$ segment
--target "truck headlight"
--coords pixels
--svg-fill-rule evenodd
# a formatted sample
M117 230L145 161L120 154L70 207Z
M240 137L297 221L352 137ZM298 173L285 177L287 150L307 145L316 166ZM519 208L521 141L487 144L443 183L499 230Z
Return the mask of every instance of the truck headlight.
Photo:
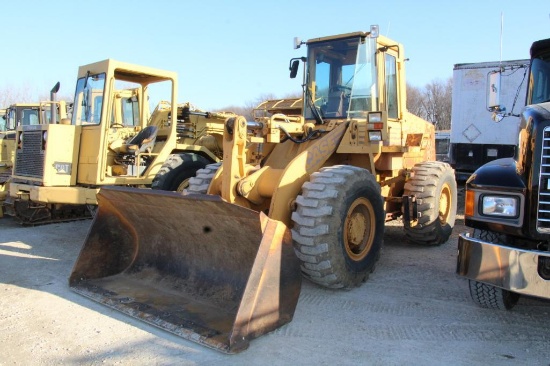
M491 195L483 195L481 199L481 214L488 216L510 218L514 218L518 217L519 213L519 199L516 197L503 196Z

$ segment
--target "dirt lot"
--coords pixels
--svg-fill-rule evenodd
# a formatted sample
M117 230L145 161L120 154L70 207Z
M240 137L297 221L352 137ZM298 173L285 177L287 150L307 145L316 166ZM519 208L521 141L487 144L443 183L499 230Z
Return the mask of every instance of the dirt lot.
M112 310L69 291L67 280L91 222L85 221L34 227L21 227L11 219L0 219L0 365L82 365L116 364L133 365L258 365L358 365L446 364L459 365L550 365L550 302L522 297L513 311L505 312L486 310L476 307L469 298L466 281L455 276L457 234L465 230L460 215L451 241L439 247L425 248L406 243L401 226L391 226L387 228L383 253L375 271L364 285L352 291L330 291L304 281L296 313L292 322L272 333L252 341L249 349L237 355L225 355L190 342Z

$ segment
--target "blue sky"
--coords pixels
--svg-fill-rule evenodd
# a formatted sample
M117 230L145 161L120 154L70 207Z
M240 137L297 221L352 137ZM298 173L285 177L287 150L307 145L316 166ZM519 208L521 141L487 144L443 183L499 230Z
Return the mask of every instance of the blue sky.
M61 81L61 95L72 97L78 66L109 58L177 72L179 77L179 102L189 101L204 110L233 105L243 105L269 93L279 97L299 92L301 78L288 79L288 65L290 58L305 55L305 49L293 50L293 37L298 36L304 40L328 35L368 30L371 24L379 24L380 33L403 44L407 58L407 79L410 84L421 87L432 81L452 77L453 64L492 61L507 60L528 58L530 44L535 40L550 37L550 4L547 0L519 1L467 0L459 1L414 1L394 0L374 1L330 0L226 1L218 0L184 1L154 0L113 1L107 0L83 1L76 0L40 1L11 0L2 3L2 41L3 54L0 71L0 92L8 87L32 89L37 97L47 95L55 82ZM501 14L503 19L503 38L501 51Z

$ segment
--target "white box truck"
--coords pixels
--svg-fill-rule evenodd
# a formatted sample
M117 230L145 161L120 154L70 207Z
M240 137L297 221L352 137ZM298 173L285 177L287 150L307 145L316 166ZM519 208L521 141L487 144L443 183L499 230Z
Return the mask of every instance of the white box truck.
M518 142L519 124L520 120L518 115L525 103L529 59L496 62L466 63L454 65L453 74L452 105L450 147L450 163L456 171L457 180L465 180L479 167L488 162L496 159L514 156ZM487 101L489 87L500 88L500 104L503 109L492 114L489 105L493 105L493 101ZM500 73L499 83L489 82L490 74Z

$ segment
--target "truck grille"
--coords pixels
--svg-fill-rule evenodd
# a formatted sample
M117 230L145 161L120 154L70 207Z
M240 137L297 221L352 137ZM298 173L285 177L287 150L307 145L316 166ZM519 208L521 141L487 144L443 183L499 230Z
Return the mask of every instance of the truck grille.
M543 132L542 150L541 159L539 181L539 191L537 217L537 231L544 233L550 233L550 127L546 127Z
M23 141L22 148L16 150L15 163L15 175L20 176L24 176L38 178L42 178L44 171L44 152L42 149L42 131L25 131L23 134Z

